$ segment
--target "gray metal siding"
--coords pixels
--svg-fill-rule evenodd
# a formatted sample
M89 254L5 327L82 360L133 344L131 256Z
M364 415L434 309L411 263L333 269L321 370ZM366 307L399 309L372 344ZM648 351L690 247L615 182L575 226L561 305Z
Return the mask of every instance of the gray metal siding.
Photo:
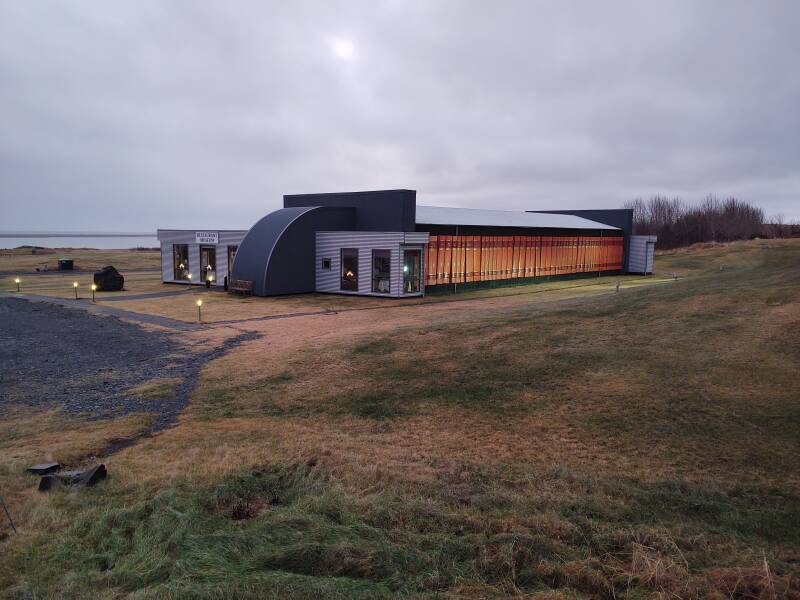
M658 240L656 236L635 235L630 237L629 264L629 272L636 273L652 273L654 265L654 256L655 242Z
M161 255L162 277L162 282L171 282L174 276L173 269L172 248L172 244L166 244L162 242L161 245Z
M424 246L428 240L428 233L422 233L342 231L344 232L316 232L316 290L320 292L385 296L400 296L402 289L401 245ZM372 250L390 250L390 294L381 294L372 292ZM341 252L342 248L357 248L359 253L358 292L340 290ZM331 259L331 270L322 269L322 259Z
M200 244L196 244L195 231L218 231L218 242L215 246L216 250L216 280L214 285L223 285L224 277L228 275L227 268L227 258L228 246L239 246L246 232L238 230L160 230L156 233L161 244L162 282L175 282L173 268L173 244L188 244L189 262L189 270L194 275L191 283L204 284L200 277L200 257L199 252ZM176 283L188 284L190 282L180 281Z

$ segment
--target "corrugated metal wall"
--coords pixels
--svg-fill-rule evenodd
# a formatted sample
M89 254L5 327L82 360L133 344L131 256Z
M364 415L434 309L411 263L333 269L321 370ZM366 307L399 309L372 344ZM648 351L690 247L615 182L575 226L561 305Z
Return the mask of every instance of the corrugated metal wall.
M657 240L657 236L647 235L635 235L630 237L629 264L629 272L648 274L653 272L655 244Z
M401 246L422 246L427 242L428 234L416 232L372 232L348 231L346 232L317 232L316 237L316 290L320 292L367 295L372 295L372 250L390 250L390 296L400 296L403 278L401 259ZM341 248L358 248L358 292L341 290ZM330 259L330 269L322 269L322 259ZM424 263L422 267L424 275ZM382 296L386 294L374 294Z
M425 279L426 285L437 285L604 271L621 270L623 263L623 237L583 236L464 236L431 235L427 246Z
M173 259L173 244L187 244L189 256L189 269L193 276L192 283L202 284L200 277L200 244L196 244L195 230L159 230L157 234L161 245L162 281L167 282L174 282ZM245 231L218 231L218 242L215 246L216 250L216 278L215 285L222 285L224 277L228 275L228 246L238 246L244 236ZM179 281L176 283L190 283L185 281Z

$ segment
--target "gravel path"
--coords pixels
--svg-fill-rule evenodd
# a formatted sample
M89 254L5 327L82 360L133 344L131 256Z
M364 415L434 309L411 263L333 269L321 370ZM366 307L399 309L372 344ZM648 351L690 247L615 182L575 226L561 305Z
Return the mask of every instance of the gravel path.
M70 308L47 302L30 302L23 299L0 297L0 417L9 404L25 404L44 408L61 407L67 412L85 414L92 418L108 418L136 412L157 413L156 420L148 434L169 426L187 403L197 383L203 365L244 341L258 337L253 333L245 333L214 347L202 345L186 346L172 334L148 330L111 316L98 316L78 307ZM157 377L179 380L172 393L162 398L144 398L132 392L132 388Z
M88 299L73 300L73 299L42 295L10 292L12 293L0 293L0 302L4 299L18 299L27 300L33 303L47 303L63 307L68 309L77 308L92 314L114 316L141 323L150 324L172 329L184 331L193 331L207 328L207 324L195 323L190 323L162 316L136 312L109 306L105 306L101 303L93 303Z

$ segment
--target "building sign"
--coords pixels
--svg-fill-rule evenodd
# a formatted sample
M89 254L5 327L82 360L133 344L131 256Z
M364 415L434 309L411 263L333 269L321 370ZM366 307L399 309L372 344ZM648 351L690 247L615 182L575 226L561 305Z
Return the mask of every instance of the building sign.
M218 232L204 231L195 231L196 239L196 243L201 244L218 244L218 239L219 235Z

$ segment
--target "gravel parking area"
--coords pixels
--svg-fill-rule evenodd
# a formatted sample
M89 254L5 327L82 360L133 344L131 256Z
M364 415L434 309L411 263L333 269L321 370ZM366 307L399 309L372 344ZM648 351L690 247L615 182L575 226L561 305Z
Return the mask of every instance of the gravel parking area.
M162 429L172 423L189 400L203 365L254 334L244 334L215 347L198 349L185 346L171 333L149 330L113 317L89 314L85 310L12 298L0 298L0 413L11 404L33 405L44 408L61 407L68 412L85 414L92 418L107 418L135 412L154 413L158 415L151 431ZM161 398L142 397L131 391L137 386L158 377L178 380L173 392Z

